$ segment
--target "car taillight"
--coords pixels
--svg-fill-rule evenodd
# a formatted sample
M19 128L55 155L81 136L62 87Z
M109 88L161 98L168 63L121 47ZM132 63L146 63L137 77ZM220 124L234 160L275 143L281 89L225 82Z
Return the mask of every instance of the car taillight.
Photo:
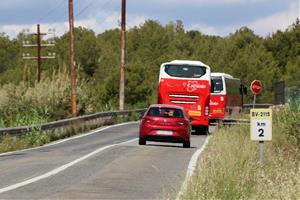
M205 115L209 115L209 107L207 105L205 108Z
M154 122L154 120L148 119L143 119L144 124L145 123L148 123L153 124Z

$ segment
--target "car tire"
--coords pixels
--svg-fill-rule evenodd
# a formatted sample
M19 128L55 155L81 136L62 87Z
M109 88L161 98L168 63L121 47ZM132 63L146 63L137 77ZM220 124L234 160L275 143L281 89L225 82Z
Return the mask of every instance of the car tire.
M183 148L190 148L190 141L186 141L188 142L183 142Z
M139 138L139 145L146 145L146 140L141 138Z

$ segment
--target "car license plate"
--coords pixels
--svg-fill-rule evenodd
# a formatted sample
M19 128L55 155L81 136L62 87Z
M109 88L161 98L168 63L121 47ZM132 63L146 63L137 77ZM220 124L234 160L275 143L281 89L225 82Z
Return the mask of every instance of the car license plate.
M158 130L155 132L160 135L171 135L174 133L172 131Z

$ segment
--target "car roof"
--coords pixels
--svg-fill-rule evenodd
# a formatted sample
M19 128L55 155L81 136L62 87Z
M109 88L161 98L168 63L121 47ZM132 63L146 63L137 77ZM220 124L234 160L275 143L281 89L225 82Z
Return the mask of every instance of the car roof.
M183 107L170 104L153 104L149 106L149 108L156 107L162 108L160 107L169 108L174 108L184 110Z

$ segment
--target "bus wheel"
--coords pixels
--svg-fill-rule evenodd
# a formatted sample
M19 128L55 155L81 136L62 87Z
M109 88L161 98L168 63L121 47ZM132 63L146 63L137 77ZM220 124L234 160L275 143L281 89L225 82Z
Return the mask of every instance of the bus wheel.
M205 135L209 135L209 126L203 126L202 129L202 133Z
M198 135L208 135L209 133L209 126L196 126L198 127L194 127L195 131L195 134Z

